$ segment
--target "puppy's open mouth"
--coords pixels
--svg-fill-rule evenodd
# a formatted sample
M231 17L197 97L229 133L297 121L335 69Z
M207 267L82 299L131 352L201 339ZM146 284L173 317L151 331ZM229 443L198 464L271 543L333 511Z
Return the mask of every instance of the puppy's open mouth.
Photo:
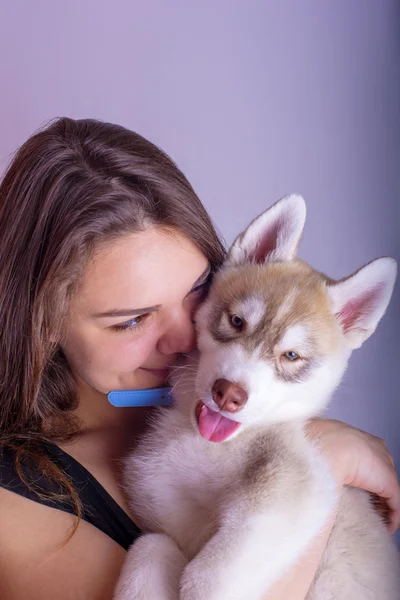
M201 436L209 441L218 443L226 440L236 431L241 424L235 421L233 421L212 410L201 401L196 404L195 415L199 430Z

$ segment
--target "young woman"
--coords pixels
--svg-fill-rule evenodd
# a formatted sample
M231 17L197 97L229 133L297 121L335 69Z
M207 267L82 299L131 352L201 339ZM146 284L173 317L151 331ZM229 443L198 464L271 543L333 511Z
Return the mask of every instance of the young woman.
M163 152L137 134L114 125L89 120L75 121L64 117L28 140L16 155L1 184L0 191L0 590L1 598L35 600L85 598L93 600L110 599L127 549L139 533L120 484L120 463L144 430L149 409L113 408L106 398L109 390L159 387L165 383L169 367L178 355L194 348L193 314L205 296L213 274L223 260L224 251L209 218L186 178ZM309 433L320 439L340 488L347 483L376 493L388 503L392 532L399 526L400 493L392 459L382 440L336 421L310 421ZM301 561L266 598L303 599L316 570L335 515Z

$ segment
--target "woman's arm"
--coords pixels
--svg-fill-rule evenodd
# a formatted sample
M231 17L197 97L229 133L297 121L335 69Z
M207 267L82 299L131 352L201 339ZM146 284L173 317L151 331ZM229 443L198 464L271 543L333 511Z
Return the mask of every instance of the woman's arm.
M307 432L310 438L315 441L323 454L331 465L333 473L339 484L363 489L380 497L387 507L387 514L390 533L394 533L400 526L400 486L393 459L384 440L373 435L339 421L331 419L311 419L307 425Z
M392 457L382 439L335 420L312 419L307 426L307 433L311 440L315 441L331 466L334 475L338 483L339 496L344 484L360 488L376 494L387 503L389 527L390 533L394 533L400 526L400 488ZM295 566L270 590L263 600L304 600L316 573L336 517L338 503L327 524Z
M75 522L75 517L67 513L32 501L0 487L0 598L11 600L20 600L26 598L30 600L71 600L75 599L111 600L113 593L126 553L117 543L87 522L82 521L72 539L62 548Z

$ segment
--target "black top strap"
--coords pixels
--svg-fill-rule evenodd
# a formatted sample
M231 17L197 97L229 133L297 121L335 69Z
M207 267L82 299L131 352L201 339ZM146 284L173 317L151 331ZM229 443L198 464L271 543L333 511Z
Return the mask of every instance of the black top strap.
M83 509L82 518L99 529L127 550L132 543L141 535L140 530L131 519L112 497L100 484L89 471L71 456L55 445L45 442L42 449L48 457L70 477L81 501ZM7 447L1 447L0 452L0 486L34 501L72 514L76 514L74 507L67 502L39 496L22 482L15 468L15 452ZM36 486L50 492L59 492L52 482L40 476L32 460L24 460L23 471L27 476L29 482L34 481Z

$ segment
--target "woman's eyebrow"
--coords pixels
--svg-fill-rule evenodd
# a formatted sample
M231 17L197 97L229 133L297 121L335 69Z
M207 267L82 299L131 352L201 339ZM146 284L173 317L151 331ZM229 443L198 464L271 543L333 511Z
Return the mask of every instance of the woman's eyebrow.
M155 305L157 306L148 307L140 309L117 309L109 311L102 313L98 313L93 315L94 318L109 317L118 317L133 316L131 315L137 316L158 310L162 305Z
M116 309L102 313L98 313L93 315L94 318L115 317L138 316L149 313L157 311L162 305L160 304L155 306L138 309ZM208 264L204 272L200 276L193 284L192 289L196 288L199 285L205 281L209 275L211 270L211 266L212 265Z

